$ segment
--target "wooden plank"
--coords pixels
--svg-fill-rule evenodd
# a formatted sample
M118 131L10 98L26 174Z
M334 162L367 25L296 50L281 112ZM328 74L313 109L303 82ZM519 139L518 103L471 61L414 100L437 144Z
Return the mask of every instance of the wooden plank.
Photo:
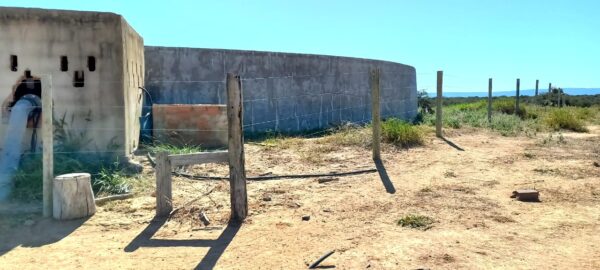
M248 212L246 182L244 154L243 121L242 89L240 77L228 72L227 77L227 105L228 127L228 148L230 176L231 219L232 221L239 222L243 221L246 217Z
M170 163L169 156L167 152L159 152L157 154L155 171L156 175L156 216L161 217L168 216L173 209L172 202L172 181L171 177L172 167Z
M370 74L371 93L372 105L372 126L373 132L372 154L375 161L380 159L381 124L380 107L380 71L379 67L374 69L371 69Z
M437 74L437 86L436 107L436 136L440 138L442 137L442 107L443 85L443 71L438 71Z
M487 111L488 123L492 124L491 123L492 119L492 100L493 102L492 95L492 91L493 83L492 78L489 78L488 87L488 102Z
M42 86L42 123L43 157L43 216L48 217L52 216L53 208L52 204L54 171L53 158L53 125L52 78L49 76L42 76L41 80Z
M515 115L519 115L520 109L520 79L517 79L516 86L516 92L515 109Z
M188 165L196 164L213 163L227 163L229 160L228 151L217 151L213 152L206 152L187 154L169 155L170 162L173 167Z

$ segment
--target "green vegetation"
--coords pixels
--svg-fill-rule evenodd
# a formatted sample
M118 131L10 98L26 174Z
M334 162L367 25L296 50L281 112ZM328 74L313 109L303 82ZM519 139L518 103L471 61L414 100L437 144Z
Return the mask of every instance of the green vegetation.
M129 192L131 188L132 177L125 173L125 170L118 160L110 156L97 153L87 154L71 154L57 153L54 157L54 173L57 175L78 172L86 172L92 174L92 186L95 194L120 194ZM42 173L43 171L41 154L26 154L22 159L19 168L14 176L14 188L12 194L12 198L17 200L30 201L41 200L42 196Z
M502 113L511 115L515 115L516 105L515 104L516 101L515 98L501 98L503 99L498 99L492 102L492 106L493 110ZM521 118L525 118L527 115L527 106L524 104L520 104L519 110L516 114L518 116ZM482 102L485 103L485 101Z
M75 119L71 117L70 121L66 121L66 113L62 118L54 120L54 174L57 175L78 172L84 172L92 174L92 186L95 194L120 194L130 192L132 184L133 177L128 174L125 167L113 153L120 147L112 139L106 147L107 151L91 150L85 149L94 149L93 141L87 136L86 132L77 132L68 127L74 123ZM11 195L14 200L33 201L42 200L42 177L43 169L41 152L24 154L13 178L14 182L14 188ZM86 119L90 118L89 114Z
M515 97L494 97L492 105L492 121L488 123L487 114L487 98L444 98L443 122L445 127L458 129L463 127L486 128L496 131L505 136L514 136L521 133L532 134L543 131L569 130L579 132L586 132L585 124L600 124L600 106L586 103L586 107L565 106L561 108L543 105L557 105L553 101L558 95L559 88L552 93L540 95L536 97L522 97L519 113L515 114ZM421 120L425 125L435 126L435 113L422 113ZM566 101L570 100L574 103L582 98L565 95ZM595 99L600 105L600 95Z
M344 125L335 129L331 133L331 135L324 137L324 142L334 143L343 146L351 146L370 147L372 143L372 129L370 125L366 126Z
M155 143L155 144L144 147L151 153L167 152L170 154L189 154L193 153L202 152L203 151L201 147L196 145L184 145L180 146L168 144L159 143Z
M571 130L577 132L587 132L588 130L583 123L582 118L586 118L587 114L580 115L576 115L577 113L565 108L561 108L550 112L545 119L545 123L552 129L557 131L563 129Z
M426 230L432 227L433 222L435 221L431 218L426 216L420 215L415 215L411 214L405 216L398 220L397 224L403 227L407 227L412 228Z
M399 146L406 147L410 147L414 146L423 145L424 139L423 132L416 126L395 118L391 118L386 120L387 121L382 122L382 137L383 141Z

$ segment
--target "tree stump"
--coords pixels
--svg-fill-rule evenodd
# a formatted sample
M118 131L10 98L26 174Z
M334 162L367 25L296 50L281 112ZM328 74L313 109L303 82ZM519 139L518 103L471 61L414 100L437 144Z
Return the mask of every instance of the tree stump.
M53 217L58 220L65 220L81 218L93 215L96 211L94 196L91 185L91 176L87 173L74 173L57 176L53 182Z

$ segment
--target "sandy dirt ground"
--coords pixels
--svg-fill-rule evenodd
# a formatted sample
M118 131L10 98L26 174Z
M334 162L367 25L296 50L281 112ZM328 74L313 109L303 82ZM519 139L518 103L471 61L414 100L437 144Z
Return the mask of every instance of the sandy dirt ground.
M87 220L57 222L30 215L2 217L0 224L0 269L212 269L302 269L328 251L336 252L321 264L322 268L359 269L600 269L600 169L593 162L600 162L600 127L591 127L591 132L586 134L564 133L560 135L537 134L533 137L506 137L480 130L451 130L445 135L453 145L429 135L426 146L405 150L383 145L383 174L375 173L336 178L322 184L317 179L254 181L248 183L250 216L242 225L228 225L229 209L228 183L224 181L194 181L174 177L174 206L178 209L169 221L153 221L155 199L152 195L153 173L146 161L147 168L136 198L106 204L100 207L97 214ZM375 168L369 149L358 147L340 147L314 139L286 141L285 146L246 145L247 175L325 172ZM431 228L422 230L398 226L398 219L410 214L425 215L435 220ZM541 203L524 203L510 198L512 190L535 187L541 193ZM210 164L187 168L196 174L227 176L225 165ZM200 212L206 213L212 224L204 226L198 218ZM304 215L310 215L310 221L301 220Z

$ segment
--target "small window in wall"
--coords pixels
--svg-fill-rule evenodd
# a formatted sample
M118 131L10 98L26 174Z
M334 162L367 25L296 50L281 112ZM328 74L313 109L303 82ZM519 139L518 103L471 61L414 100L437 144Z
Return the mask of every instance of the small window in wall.
M60 70L64 72L68 71L68 60L67 56L61 56L60 61Z
M84 72L83 70L79 70L74 72L73 82L73 86L77 88L85 87L84 86Z
M88 68L90 72L94 72L96 69L96 58L93 56L88 56Z
M10 57L10 61L11 71L15 72L18 71L18 59L16 55L11 55Z

